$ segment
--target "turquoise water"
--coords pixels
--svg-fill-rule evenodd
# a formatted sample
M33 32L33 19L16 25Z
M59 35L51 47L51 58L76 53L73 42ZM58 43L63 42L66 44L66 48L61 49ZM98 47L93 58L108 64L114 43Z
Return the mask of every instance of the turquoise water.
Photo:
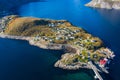
M120 62L120 53L119 55L120 49L119 50L120 44L120 30L120 10L114 10L100 9L90 8L85 6L83 6L91 0L46 0L46 2L33 2L22 6L18 9L18 13L22 16L28 16L44 18L56 19L56 20L60 19L64 19L69 21L74 25L81 27L88 31L90 33L101 38L104 42L106 46L110 48L115 52L116 56L114 60L110 65L110 76L115 80L120 80L120 75L119 77L120 71L120 65L119 60Z
M3 39L0 38L0 80L93 80L93 78L91 74L93 72L85 70L73 71L68 71L57 68L54 67L54 63L58 60L63 52L63 51L48 50L37 48L39 47L32 46L26 41L17 40Z

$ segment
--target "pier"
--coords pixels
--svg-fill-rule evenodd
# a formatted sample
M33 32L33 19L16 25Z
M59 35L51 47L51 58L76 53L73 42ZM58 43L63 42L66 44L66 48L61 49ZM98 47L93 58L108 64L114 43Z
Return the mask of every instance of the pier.
M95 67L91 61L88 62L88 63L91 67L93 70L95 74L95 77L99 79L99 80L103 80L103 79L99 73L96 67L96 65Z

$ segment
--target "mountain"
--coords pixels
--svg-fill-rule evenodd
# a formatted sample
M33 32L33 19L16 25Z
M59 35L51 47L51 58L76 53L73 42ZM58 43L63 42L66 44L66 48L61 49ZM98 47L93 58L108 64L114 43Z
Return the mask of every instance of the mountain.
M91 7L99 8L112 9L120 9L120 0L93 0L87 4L85 5Z

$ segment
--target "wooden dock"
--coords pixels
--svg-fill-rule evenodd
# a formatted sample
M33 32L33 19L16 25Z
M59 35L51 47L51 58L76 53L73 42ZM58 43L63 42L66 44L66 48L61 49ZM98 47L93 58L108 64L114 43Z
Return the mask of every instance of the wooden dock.
M103 80L103 79L99 73L96 67L96 65L95 67L91 61L88 62L88 63L91 67L93 70L95 74L95 77L99 79L99 80Z

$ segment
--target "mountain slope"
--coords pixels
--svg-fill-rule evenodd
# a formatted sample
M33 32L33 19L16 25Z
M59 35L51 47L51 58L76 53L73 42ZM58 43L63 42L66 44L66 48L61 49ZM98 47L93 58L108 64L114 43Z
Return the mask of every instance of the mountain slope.
M120 9L120 0L93 0L87 4L85 5L91 7L100 8L113 9Z

